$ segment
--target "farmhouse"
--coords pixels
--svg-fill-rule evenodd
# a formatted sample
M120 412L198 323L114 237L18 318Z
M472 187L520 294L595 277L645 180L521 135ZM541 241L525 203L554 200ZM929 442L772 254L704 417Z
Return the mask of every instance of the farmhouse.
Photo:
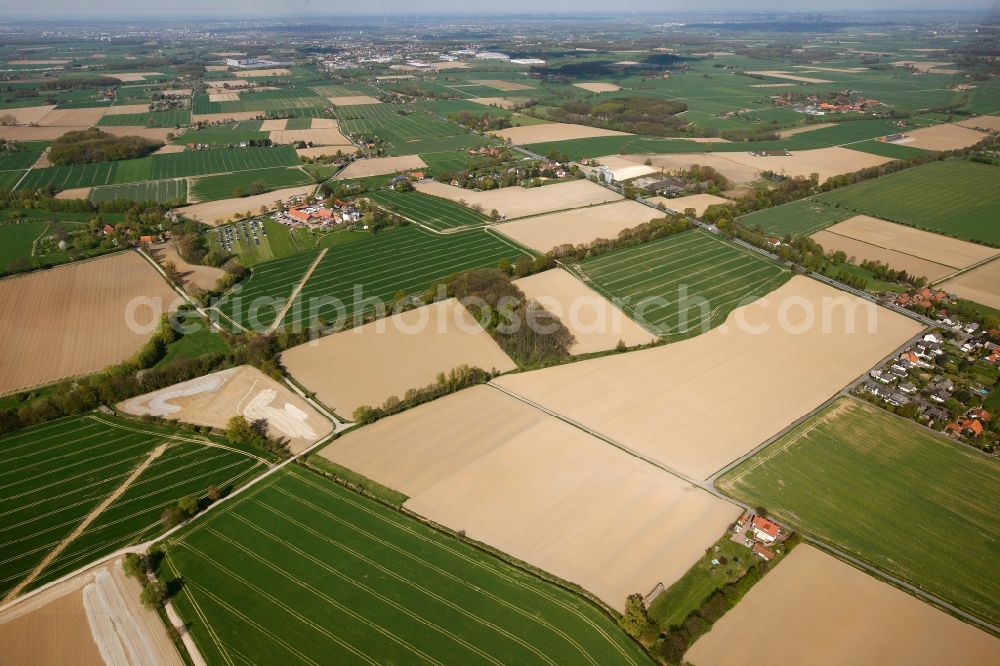
M774 552L765 547L758 543L754 543L752 549L752 553L757 556L766 561L772 560L775 556Z
M753 517L751 524L751 528L754 538L759 541L770 544L776 541L781 534L781 530L779 526L773 522L762 516L757 515Z

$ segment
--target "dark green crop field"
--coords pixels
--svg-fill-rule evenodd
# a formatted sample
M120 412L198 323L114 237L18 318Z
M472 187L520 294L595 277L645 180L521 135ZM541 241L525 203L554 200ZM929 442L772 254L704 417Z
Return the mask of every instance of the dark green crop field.
M1000 611L994 601L1000 597L1000 577L995 576L1000 563L1000 524L995 519L996 498L1000 495L1000 461L959 445L912 422L855 399L844 397L719 479L719 489L754 506L764 506L772 515L873 565L992 623L1000 622Z
M480 226L490 221L486 216L451 201L417 192L398 193L390 190L378 190L365 195L382 206L414 221L438 231L451 228L458 228L468 226Z
M298 467L289 466L168 542L161 577L184 580L174 601L208 664L257 663L292 664L345 663L392 664L424 663L445 664L646 664L649 658L606 615L573 593L548 583L408 517Z

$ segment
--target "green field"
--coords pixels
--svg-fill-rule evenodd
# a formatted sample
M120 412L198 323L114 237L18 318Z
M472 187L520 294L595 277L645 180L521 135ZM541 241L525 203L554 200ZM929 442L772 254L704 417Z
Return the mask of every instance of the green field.
M233 123L208 126L199 130L190 129L174 139L171 143L185 145L189 143L215 145L228 145L233 144L237 145L241 142L254 140L261 141L268 138L268 132L259 131L262 121L258 120L252 120Z
M179 153L154 155L150 179L160 179L234 172L283 166L297 166L298 158L294 148L290 146L257 148L253 147L190 151Z
M627 314L668 340L677 340L697 335L723 323L732 310L768 293L789 279L790 273L776 264L700 230L691 230L643 244L586 259L577 265L588 284L621 306Z
M299 467L290 466L168 541L161 579L184 581L173 600L208 664L259 663L290 664L347 663L394 664L423 663L498 663L649 664L648 657L601 611L573 593L539 579L492 556Z
M31 257L34 240L41 236L48 226L47 222L25 222L23 223L0 224L0 270L4 269L10 262L20 257Z
M486 216L451 201L417 192L400 193L390 190L379 190L365 195L382 206L414 221L438 231L469 226L480 226L490 221Z
M262 469L262 461L252 455L210 446L213 440L191 437L163 428L95 414L60 419L0 437L0 549L5 554L0 563L0 596L5 595L29 574L61 541L69 536L160 444L169 443L165 452L153 463L42 571L34 586L58 577L124 545L140 542L162 532L161 515L165 508L188 494L203 495L210 484L223 488L241 484Z
M254 242L252 236L247 237L241 232L235 235L232 249L222 252L235 254L243 265L248 267L275 259L291 256L316 247L307 230L296 228L290 228L265 216L263 221L267 234L258 234L259 244ZM217 231L210 231L208 237L210 247L221 252ZM220 230L229 227L219 227Z
M771 514L801 530L990 622L1000 622L1000 578L995 574L1000 564L1000 525L995 518L996 499L1000 494L1000 461L959 445L914 423L857 400L844 397L719 479L718 488L752 505L766 507Z
M477 135L470 134L460 125L439 119L426 113L413 113L404 116L394 113L390 115L340 121L341 132L361 135L367 138L378 137L386 142L387 153L393 155L403 155L463 150L485 144L486 140ZM356 110L363 107L344 107ZM391 105L377 105L382 107Z
M185 109L172 109L174 110L131 114L106 115L98 122L98 126L139 126L165 128L173 128L186 127L191 121L191 112Z
M232 198L249 195L253 184L257 182L263 182L267 191L271 190L306 185L313 182L312 178L298 167L272 167L197 178L192 187L192 198L200 202Z
M336 109L336 117L341 121L360 119L397 118L402 117L401 111L407 108L400 105L386 104L369 104L367 105L357 105L341 106Z
M854 213L844 209L824 205L813 198L809 198L743 215L738 220L742 225L749 228L762 227L766 232L781 237L803 235L808 235L854 216Z
M326 99L317 95L309 88L249 92L241 89L239 101L211 102L207 94L192 96L192 112L196 114L223 113L254 111L290 113L294 114L298 110L315 110L318 114L330 104Z
M51 187L57 190L147 180L150 176L151 158L147 157L142 159L117 162L102 162L89 164L66 166L51 166L31 170L21 182L18 189L35 189ZM124 179L120 179L118 175L120 169Z
M1000 247L1000 227L997 223L997 212L1000 208L1000 167L953 159L913 168L826 193L815 198L821 203L966 240Z
M39 144L35 143L30 143L18 150L6 150L0 151L0 171L23 170L30 168L39 158L43 152L43 148L33 148Z
M11 171L0 171L0 191L5 190L10 190L14 188L24 175L26 171L9 170Z
M95 202L107 201L119 198L125 198L140 202L155 201L162 203L172 203L177 202L186 203L188 194L187 180L182 178L169 180L149 181L127 184L97 187L90 191L90 199Z
M308 252L258 264L254 267L251 277L240 285L239 290L227 294L217 305L217 309L229 317L249 328L258 329L265 329L273 323L275 317L316 257L317 252ZM268 238L272 235L269 229Z
M513 263L526 253L490 231L478 229L444 235L437 235L412 226L377 234L369 239L331 248L320 262L286 316L283 325L313 324L318 318L325 322L376 309L379 303L392 301L398 291L410 295L420 295L439 281L453 273L484 267L495 267L502 257Z

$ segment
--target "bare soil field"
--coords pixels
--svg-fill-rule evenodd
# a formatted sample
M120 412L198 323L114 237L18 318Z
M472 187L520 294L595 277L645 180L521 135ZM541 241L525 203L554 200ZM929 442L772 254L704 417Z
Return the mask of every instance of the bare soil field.
M268 132L285 130L288 120L286 119L268 119L261 122L260 131L264 131Z
M626 180L654 173L658 173L661 169L643 164L638 164L634 161L621 156L607 156L599 159L600 164L610 169L616 181Z
M387 157L356 160L350 164L336 176L336 180L342 180L394 173L401 171L418 168L426 168L426 163L417 155L396 157Z
M240 96L238 92L214 92L208 94L209 100L211 102L235 102L240 100Z
M204 70L211 72L228 71L229 67L228 65L206 65Z
M39 106L8 109L0 110L0 116L12 115L15 119L15 123L21 125L26 125L32 123L36 123L52 110L55 109L55 105L47 105L45 106Z
M486 79L484 80L472 80L471 83L477 84L493 88L504 92L524 90L532 90L533 86L506 80L500 80Z
M543 253L563 244L586 244L598 238L615 239L621 230L634 227L650 220L665 216L662 212L634 201L623 200L607 204L574 210L570 210L498 224L496 230L524 245Z
M349 433L322 451L323 456L408 495L407 508L585 588L615 608L622 609L628 593L647 592L660 582L667 586L681 576L739 513L738 507L718 499L494 388L479 385Z
M831 81L824 79L809 77L805 77L798 74L777 70L764 70L760 71L755 71L747 72L750 74L766 76L776 78L788 79L788 80L806 83L830 83Z
M785 130L778 132L778 136L783 139L802 133L833 126L837 123L815 123L813 124L805 125L803 126Z
M270 77L285 76L290 76L291 72L286 68L276 68L274 69L263 69L241 70L234 72L235 76L239 78Z
M575 83L574 86L588 91L597 93L608 92L614 92L619 90L622 88L615 84L599 82L588 82L586 83Z
M995 260L983 266L945 282L940 287L959 296L996 309L1000 309L1000 260Z
M431 64L431 67L436 70L466 69L470 67L469 63L458 61L443 61L441 62L436 62Z
M325 156L332 156L336 155L338 148L344 154L349 155L353 154L357 151L357 147L351 144L343 145L321 146L296 149L297 155L301 157L315 158Z
M805 277L797 276L765 297L731 312L725 324L699 336L657 348L497 378L494 383L576 421L693 478L705 478L763 442L822 403L919 331L918 323ZM725 418L714 418L719 406L724 406ZM815 359L831 359L818 366ZM700 312L691 310L692 319Z
M826 232L853 239L878 248L884 248L953 269L961 269L980 262L998 254L1000 250L885 221L877 218L864 215L858 215L826 228ZM909 269L902 265L890 263L891 267ZM859 253L858 258L869 258Z
M655 342L657 337L637 324L605 298L567 271L557 268L514 281L529 299L534 299L548 311L556 315L577 340L569 350L574 356L613 349L621 341L629 347Z
M326 98L335 106L344 106L363 105L380 104L381 102L376 98L364 95L354 95L350 96L336 96Z
M155 151L153 154L168 154L184 152L186 148L184 145L165 144L165 145Z
M161 265L167 262L172 262L177 269L185 286L193 286L206 291L214 289L219 279L226 274L222 269L210 266L190 264L179 255L175 245L171 242L164 243L150 246L149 252Z
M34 60L30 59L24 59L20 60L14 60L8 61L8 64L15 65L60 65L69 63L69 60L61 59L38 59Z
M662 204L668 208L679 212L683 212L688 208L694 208L696 216L702 215L707 208L712 205L731 203L729 199L709 194L697 194L674 198L659 197L653 197L646 199L656 204Z
M827 251L842 251L859 263L863 260L882 262L897 270L904 270L911 275L925 277L929 281L937 280L954 272L954 268L933 262L905 253L867 243L848 236L840 235L831 230L821 230L811 235L812 239L819 243Z
M149 112L150 106L147 104L123 104L119 105L115 105L107 108L105 115L121 115L143 113Z
M807 178L813 173L818 173L821 183L830 177L853 172L866 168L883 164L892 160L892 158L852 150L840 147L830 147L818 149L797 151L788 156L775 156L771 157L755 156L745 153L728 153L722 158L761 171L770 170L790 176L801 176Z
M546 123L514 127L497 131L493 133L518 145L554 141L560 141L596 137L627 135L627 133L613 130L608 130L589 126L565 123Z
M67 132L71 131L88 129L90 126L77 126L73 127L57 126L40 126L36 127L28 126L4 126L0 125L0 138L19 141L51 141L58 138Z
M121 559L93 568L32 596L26 597L0 611L0 652L13 663L42 666L71 664L83 666L104 666L108 663L137 666L154 663L160 666L179 666L183 663L156 613L145 608L139 602L140 589L137 582L126 577L121 569Z
M1000 116L980 116L955 123L957 125L968 128L976 129L988 132L995 132L1000 131Z
M158 76L162 74L159 72L129 72L127 73L119 73L103 74L103 76L117 79L123 82L143 82L147 76Z
M138 416L151 415L214 428L225 429L230 418L240 414L250 421L264 419L268 422L270 435L289 439L290 452L298 453L330 433L333 426L303 399L288 388L251 366L244 365L209 374L121 402L116 407L119 411Z
M273 143L280 144L294 143L300 141L317 145L347 145L351 143L337 128L322 128L324 129L279 130L270 132L269 136Z
M434 382L437 375L463 364L489 370L508 371L516 368L515 364L456 299L448 299L386 318L294 347L282 353L282 362L296 381L315 393L324 404L349 418L355 408L362 405L379 406L391 395L402 397L410 388L421 388Z
M505 109L511 109L527 100L526 99L518 98L485 97L481 97L479 98L471 98L466 101L488 106L494 106Z
M665 154L643 154L622 156L622 158L642 165L647 159L656 167L670 171L687 169L694 165L707 166L712 167L736 185L749 183L759 179L759 174L757 169L733 161L727 158L728 153L669 153ZM607 158L598 158L602 162Z
M888 63L890 66L903 67L911 66L918 71L925 72L952 64L951 62L925 61L905 60Z
M515 218L574 208L589 206L623 199L623 197L597 184L581 179L532 188L524 188L516 186L487 191L476 192L429 180L419 181L415 186L418 191L469 205L480 204L487 213L494 208L507 218Z
M81 188L74 188L63 190L55 194L54 199L85 199L89 198L91 187L83 187Z
M45 127L66 127L91 126L96 124L105 114L107 107L96 107L92 108L60 109L55 109L51 111L38 121L39 125Z
M332 128L335 129L339 128L339 124L338 120L331 118L312 118L310 128L313 129L328 129Z
M167 141L167 134L179 135L181 132L174 128L150 128L139 126L102 126L101 130L116 136L138 136L158 141Z
M255 110L251 111L200 114L192 114L192 122L208 122L206 123L233 121L253 120L266 115L266 111L262 110Z
M270 207L279 199L284 200L297 195L311 195L316 189L314 185L281 189L259 195L206 202L178 208L174 210L189 218L214 226L220 225L233 216L248 211L257 212L262 205Z
M123 361L138 351L150 335L150 330L130 330L128 305L136 299L150 303L153 307L137 307L134 314L135 323L155 329L159 321L159 312L150 312L155 306L165 312L175 308L180 298L138 253L125 251L98 259L70 264L48 270L0 280L0 339L4 340L0 348L0 394L65 378L95 372L109 365Z
M908 141L906 145L927 150L940 151L959 149L974 145L988 136L976 130L954 124L943 124L907 132Z
M764 635L770 635L780 642L780 662L819 666L850 664L905 664L912 666L945 664L986 665L1000 662L1000 640L965 623L807 544L801 544L691 647L684 658L697 666L733 666L746 663L746 648ZM777 663L765 658L762 663Z

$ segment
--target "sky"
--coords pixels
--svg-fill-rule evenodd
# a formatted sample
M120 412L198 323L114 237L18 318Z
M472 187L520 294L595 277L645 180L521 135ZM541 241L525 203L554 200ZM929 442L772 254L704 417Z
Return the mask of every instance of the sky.
M204 16L236 18L267 15L274 16L316 16L398 14L422 14L476 11L486 13L548 12L555 13L653 11L661 12L720 11L732 10L737 12L774 10L807 12L847 10L979 10L984 11L995 2L991 0L834 0L755 0L751 2L728 0L701 0L696 3L685 0L620 0L610 3L606 0L509 0L478 7L471 3L447 0L367 0L363 2L338 0L97 0L81 2L77 0L33 0L29 2L4 2L0 7L0 19L27 16L51 19L114 16L125 20L169 16L183 17Z

